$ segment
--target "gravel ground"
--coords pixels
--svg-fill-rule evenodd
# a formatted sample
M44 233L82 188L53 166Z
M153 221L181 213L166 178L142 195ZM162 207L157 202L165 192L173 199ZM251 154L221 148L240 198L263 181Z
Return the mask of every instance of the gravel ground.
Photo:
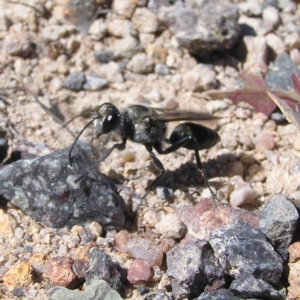
M177 1L128 1L124 0L79 2L75 5L72 1L36 0L20 2L0 0L0 137L8 140L9 156L14 149L23 152L29 149L26 158L40 156L68 147L89 119L81 117L68 124L68 130L61 125L73 117L87 111L95 111L103 102L111 102L121 110L133 104L170 109L196 111L212 114L217 119L202 123L219 133L221 141L209 149L200 151L201 160L209 178L209 185L223 204L255 212L276 194L284 194L300 208L299 180L298 176L299 168L300 133L293 125L255 110L246 102L233 103L229 98L209 99L206 93L211 90L233 90L241 88L240 73L253 74L264 77L268 74L277 58L286 53L297 71L300 64L300 5L292 0L265 1L231 1L231 6L222 7L221 12L199 11L197 26L192 15ZM77 259L85 256L89 248L99 247L131 271L124 294L125 299L141 299L142 289L137 285L143 282L149 291L159 289L170 291L170 279L166 276L165 264L159 269L155 263L148 277L135 281L133 259L116 245L120 239L119 229L103 233L101 225L95 222L70 228L50 228L32 219L9 203L0 209L0 299L47 299L52 288L60 284L53 279L53 274L45 276L48 261L56 256ZM164 224L156 225L179 208L198 204L204 198L212 198L211 192L204 184L202 175L197 171L194 152L183 148L175 152L158 156L167 171L155 191L150 192L138 213L138 229L127 228L133 235L159 241L165 236L168 240L166 253L187 234L180 221L171 219ZM116 181L121 195L128 206L136 210L147 185L154 179L158 171L144 146L129 141L124 151L115 151L99 165L101 171ZM194 37L201 32L201 26L214 32L212 16L223 14L227 34L225 39ZM114 134L92 141L100 156L120 137ZM93 133L92 125L82 136L83 140L90 141ZM168 223L174 224L174 233L168 235ZM193 7L197 1L185 1L187 7ZM168 133L178 124L171 122L168 126ZM91 233L85 240L83 230ZM290 68L284 74L291 77ZM32 267L36 271L32 278ZM148 267L137 265L144 270ZM22 271L15 269L21 265Z

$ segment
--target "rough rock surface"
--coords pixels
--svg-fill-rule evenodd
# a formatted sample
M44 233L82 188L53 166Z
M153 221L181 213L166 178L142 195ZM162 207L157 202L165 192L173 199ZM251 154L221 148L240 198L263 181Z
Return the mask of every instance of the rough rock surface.
M53 291L53 293L48 300L71 300L75 299L90 300L122 300L123 298L114 290L110 286L110 285L103 280L95 280L83 291L75 290L71 290L64 288L59 288Z
M295 230L298 222L299 215L297 210L293 203L287 199L282 195L276 195L269 201L264 204L261 210L260 217L260 228L274 247L276 251L280 254L285 261L288 259L288 247L290 246L293 236Z
M209 241L217 258L227 274L235 278L245 274L255 275L258 278L274 284L278 282L281 276L283 268L283 262L280 256L275 251L264 235L260 230L254 229L242 221L238 221L235 225L228 227L218 229L212 232L211 236Z
M71 227L76 224L85 224L92 221L96 221L103 226L116 227L122 227L124 224L124 213L122 207L122 200L118 195L112 182L105 177L96 173L96 178L91 172L76 183L75 182L82 172L91 166L91 162L85 151L89 149L83 143L76 146L77 151L74 167L70 167L68 159L69 148L57 151L45 156L32 159L21 160L6 166L3 166L0 170L0 183L1 196L9 201L29 216L47 226L52 227L62 227L66 226Z
M225 283L223 271L219 264L210 247L205 241L196 241L198 242L183 244L178 244L171 250L167 254L167 268L168 266L167 275L172 278L172 292L177 298L188 297L195 297L203 293L206 287L209 286L221 287Z

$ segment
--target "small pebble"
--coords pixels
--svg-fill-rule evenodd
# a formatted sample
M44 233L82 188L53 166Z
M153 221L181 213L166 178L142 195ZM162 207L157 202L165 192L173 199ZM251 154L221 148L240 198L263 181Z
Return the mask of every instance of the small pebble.
M128 281L132 284L134 284L144 282L148 282L150 281L152 276L153 276L153 270L151 266L145 261L144 260L136 259L135 261L134 259L133 265L129 268L127 276Z
M98 51L94 53L94 55L95 59L101 63L105 64L108 63L114 59L114 55L113 52L109 51L101 50L102 51Z
M230 206L233 207L237 207L245 205L251 205L258 196L259 196L256 190L253 189L249 183L244 182L242 178L240 176L236 176L231 179L230 183L234 185L235 187L233 191L230 195Z
M274 138L272 134L266 131L261 131L254 139L255 148L257 152L262 153L265 151L270 150L272 150L275 146L275 142Z
M168 75L170 72L169 67L167 65L161 64L156 64L155 67L154 71L159 75L163 75L161 76Z
M82 87L85 90L93 91L97 91L104 88L108 83L106 79L96 74L92 74L94 73L90 74L87 74L85 77L85 81Z
M162 217L161 221L156 224L155 228L159 234L161 234L163 237L176 239L181 238L185 235L187 231L186 227L179 219L175 214L168 214L163 217Z
M63 84L64 87L73 91L75 91L77 92L81 90L85 81L85 75L81 72L76 72L78 73L73 73L69 75L66 79Z
M143 238L134 238L129 241L128 240L127 247L126 245L128 255L134 258L144 260L149 263L150 266L155 266L156 264L159 268L162 265L163 253L159 248L153 246L150 240Z

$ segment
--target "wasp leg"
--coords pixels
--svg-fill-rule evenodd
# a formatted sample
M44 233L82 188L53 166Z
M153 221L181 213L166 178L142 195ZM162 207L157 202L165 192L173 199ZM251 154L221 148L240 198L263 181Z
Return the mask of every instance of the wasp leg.
M206 185L213 196L213 197L217 199L217 197L215 193L214 193L209 185L208 181L208 177L206 172L202 165L202 163L199 154L197 139L192 136L187 136L173 143L171 146L164 150L162 148L162 144L158 143L154 145L156 151L160 154L168 154L177 150L182 147L191 142L193 143L196 160L198 171L202 174L205 184Z
M111 154L114 149L116 149L120 151L124 150L126 146L126 143L127 139L123 139L121 143L114 144L111 148L106 151L105 153L100 159L96 160L94 165L89 168L80 176L75 180L75 184L76 183L79 181L91 171L95 168L96 168L99 163L103 161Z
M143 197L144 200L145 198L149 192L153 190L159 180L163 174L164 174L165 170L161 162L155 155L152 151L152 146L150 145L145 145L146 148L149 153L150 156L159 170L159 173L152 183L146 188L146 192L144 196Z

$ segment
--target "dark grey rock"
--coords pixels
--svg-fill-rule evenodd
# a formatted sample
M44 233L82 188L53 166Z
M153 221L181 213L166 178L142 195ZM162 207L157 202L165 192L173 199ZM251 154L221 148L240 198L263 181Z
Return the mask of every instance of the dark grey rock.
M123 227L124 223L123 200L117 193L113 182L108 178L94 170L77 182L74 181L91 166L95 162L88 156L92 154L90 147L87 143L78 142L74 150L73 167L70 166L68 160L69 148L57 151L45 156L32 159L20 160L9 165L3 166L0 170L0 195L22 210L23 212L46 226L59 228L65 226L70 227L76 224L84 225L89 222L96 221L103 226L107 228L118 227Z
M71 74L66 78L66 79L63 84L64 87L68 89L76 92L81 90L85 81L85 76L83 72L76 72Z
M188 7L181 4L169 7L163 18L163 20L177 40L179 45L189 50L190 52L200 56L206 56L214 51L222 51L231 48L235 43L239 35L239 30L238 17L239 19L238 7L234 4L227 2L215 0L201 2L198 4L194 1L190 1L192 6Z
M74 290L70 290L66 288L62 287L59 288L50 296L49 300L72 300L76 299L85 300L122 300L123 298L114 290L110 286L106 281L102 280L95 280L89 284L84 291Z
M172 278L172 290L173 294L176 298L189 297L195 297L200 295L208 285L216 285L221 286L225 283L223 271L214 255L212 250L207 242L203 241L199 241L195 242L191 242L184 244L178 244L171 250L167 254L167 275Z
M300 70L296 64L292 61L290 57L287 53L283 53L282 55L278 56L271 67L266 75L265 79L269 88L274 89L276 90L281 89L285 91L290 91L294 89L292 79L292 75L293 73L297 74L298 77L300 77Z
M97 279L101 279L106 281L114 290L118 291L121 295L124 294L124 286L123 282L122 275L119 271L120 267L115 265L112 261L109 255L108 255L102 250L98 248L91 248L89 251L89 267L86 272L84 277L85 277L87 284L90 284L93 280Z
M264 280L255 278L253 275L247 274L243 274L232 282L230 286L230 289L234 294L239 296L244 299L247 298L258 297L256 298L263 299L284 300L285 296L278 291L271 285Z
M277 283L281 276L283 268L282 263L283 263L282 259L274 250L271 244L267 241L265 236L260 230L254 229L249 225L243 221L239 221L235 225L228 227L218 229L213 231L209 241L213 249L215 254L226 273L235 278L239 277L243 274L251 274L270 283Z
M205 292L200 296L199 297L194 299L195 300L240 300L241 298L235 296L230 290L224 289L218 289L220 290L215 290L207 292Z
M163 290L159 290L157 291L149 292L143 296L143 300L174 300L174 298L172 294L164 291Z
M282 256L285 261L287 261L289 253L288 252L288 248L292 240L294 232L296 228L299 216L298 212L296 208L292 202L287 199L282 195L276 195L269 201L264 204L261 210L260 217L260 228L274 247L277 252Z
M92 73L85 76L85 81L83 85L83 89L85 90L96 91L101 89L105 87L108 83L108 81L104 78L100 76L97 74Z
M100 50L102 51L98 51L94 53L94 55L95 59L101 63L105 64L108 63L114 59L114 57L113 52L104 50Z

